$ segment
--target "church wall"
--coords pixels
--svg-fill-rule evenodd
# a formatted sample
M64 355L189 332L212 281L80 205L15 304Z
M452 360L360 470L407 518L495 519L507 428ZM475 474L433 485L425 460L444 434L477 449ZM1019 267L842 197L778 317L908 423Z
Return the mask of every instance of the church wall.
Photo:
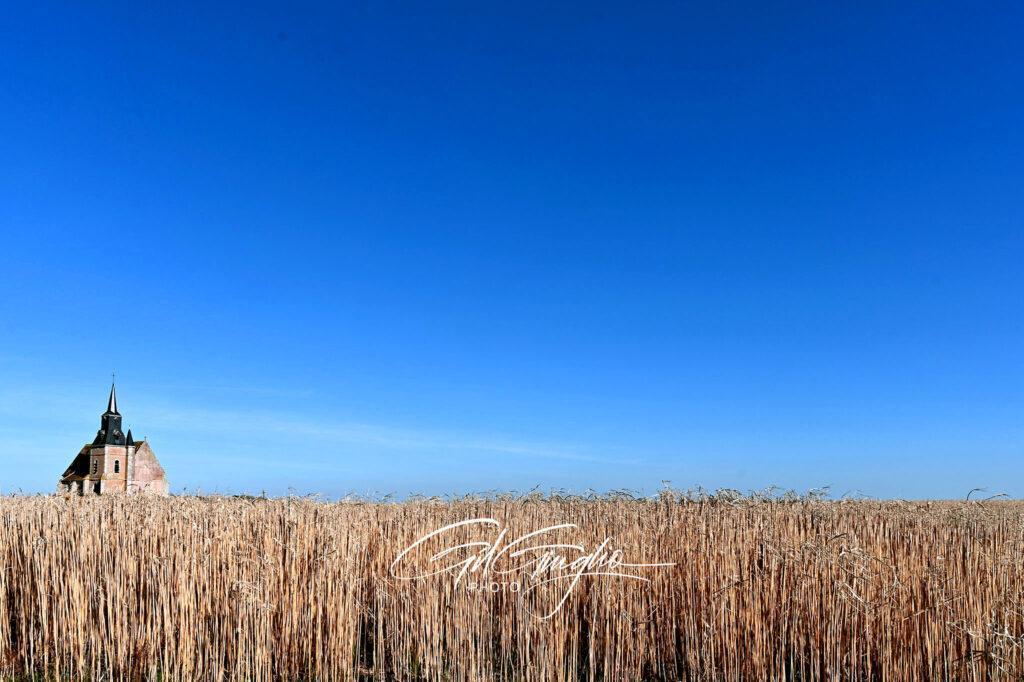
M145 441L137 448L134 459L133 470L132 489L144 492L166 495L169 489L164 470L156 459L155 455Z
M125 469L126 473L126 480L130 488L131 482L135 480L135 463L137 459L136 449L138 449L134 446L127 446L127 460Z
M115 493L119 492L121 493L126 492L126 481L122 479L105 479L103 482L102 493Z

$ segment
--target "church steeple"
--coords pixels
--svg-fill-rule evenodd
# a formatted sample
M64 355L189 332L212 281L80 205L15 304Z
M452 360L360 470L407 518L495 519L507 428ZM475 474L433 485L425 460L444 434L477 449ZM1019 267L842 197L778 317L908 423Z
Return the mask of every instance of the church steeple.
M113 382L112 383L111 388L108 400L107 414L119 414L117 407L116 392L115 386Z
M122 417L118 411L116 397L116 390L114 384L112 383L106 412L101 415L101 426L92 445L126 445L126 439L121 430L121 425Z

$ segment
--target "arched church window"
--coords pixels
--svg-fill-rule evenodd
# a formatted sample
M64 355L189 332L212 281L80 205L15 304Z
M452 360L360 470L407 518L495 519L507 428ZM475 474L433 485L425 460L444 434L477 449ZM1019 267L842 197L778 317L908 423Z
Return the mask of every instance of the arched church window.
M98 460L94 459L92 463L92 474L96 474L98 470Z
M114 465L114 473L119 473L120 469L119 464L119 460L115 460Z

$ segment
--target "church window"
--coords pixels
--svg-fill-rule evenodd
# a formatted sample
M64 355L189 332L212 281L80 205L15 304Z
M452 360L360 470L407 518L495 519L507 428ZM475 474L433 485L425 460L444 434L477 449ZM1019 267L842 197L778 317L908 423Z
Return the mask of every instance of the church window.
M98 460L94 459L92 463L92 474L96 474L98 470Z
M114 463L114 473L119 473L120 469L119 462L119 460L115 460Z

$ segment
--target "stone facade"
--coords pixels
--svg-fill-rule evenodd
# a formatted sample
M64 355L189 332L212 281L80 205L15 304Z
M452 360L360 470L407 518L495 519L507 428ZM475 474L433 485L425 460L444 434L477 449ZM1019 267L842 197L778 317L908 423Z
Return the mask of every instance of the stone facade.
M147 441L134 442L130 429L126 435L121 430L121 416L117 409L115 389L112 385L107 411L101 416L101 427L92 443L84 445L61 478L57 487L58 492L83 495L121 493L143 493L165 495L169 494L169 486L163 469Z

